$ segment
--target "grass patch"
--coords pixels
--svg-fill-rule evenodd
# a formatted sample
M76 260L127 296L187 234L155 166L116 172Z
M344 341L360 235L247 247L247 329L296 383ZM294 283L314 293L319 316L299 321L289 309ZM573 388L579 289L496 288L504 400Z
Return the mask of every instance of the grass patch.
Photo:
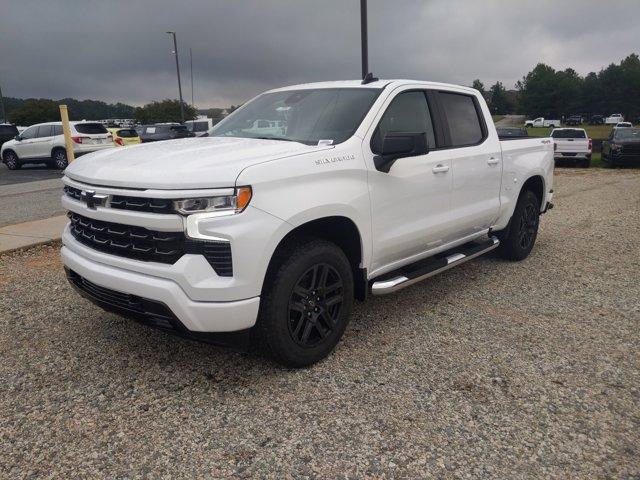
M504 115L492 115L492 120L493 118L494 123L499 121L503 119L504 117Z
M596 140L603 140L607 138L611 132L613 126L609 125L582 125L575 128L584 128L590 138ZM549 127L529 127L527 130L530 136L539 137L548 137L553 129ZM570 127L562 127L565 128L572 128Z

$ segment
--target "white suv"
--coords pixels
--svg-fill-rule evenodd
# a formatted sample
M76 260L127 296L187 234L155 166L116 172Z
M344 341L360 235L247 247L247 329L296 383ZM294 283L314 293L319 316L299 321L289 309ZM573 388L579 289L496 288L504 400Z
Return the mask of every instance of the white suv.
M34 125L26 129L14 139L4 143L0 151L1 160L11 170L19 169L25 163L46 163L59 169L65 169L68 163L63 132L61 122L49 122ZM70 122L71 134L73 142L74 155L78 156L83 154L114 147L115 145L112 136L102 124L94 122Z

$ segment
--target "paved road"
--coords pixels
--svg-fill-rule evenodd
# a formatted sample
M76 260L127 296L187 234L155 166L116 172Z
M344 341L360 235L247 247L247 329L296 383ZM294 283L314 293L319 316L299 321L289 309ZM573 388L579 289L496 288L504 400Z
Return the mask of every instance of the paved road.
M18 170L8 170L4 164L0 164L0 186L50 179L60 178L63 173L59 170L49 168L43 165L26 165Z
M58 176L49 180L27 181L20 183L0 185L0 227L8 225L47 218L64 213L60 200L62 192L62 183Z
M0 257L0 477L5 478L568 478L640 478L640 276L640 172L633 171L573 170L557 171L555 208L542 219L539 239L530 257L522 262L506 262L491 254L392 295L357 304L343 340L331 356L312 368L295 371L278 368L259 356L243 355L167 335L100 310L77 295L65 282L57 247L41 247Z
M524 124L525 116L523 115L505 115L502 119L496 122L496 126L505 127L519 127Z

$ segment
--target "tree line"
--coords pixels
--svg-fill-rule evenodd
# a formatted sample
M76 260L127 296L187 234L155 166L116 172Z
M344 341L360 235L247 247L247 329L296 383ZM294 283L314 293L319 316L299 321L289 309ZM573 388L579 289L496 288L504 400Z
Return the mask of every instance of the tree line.
M553 118L575 114L590 116L595 114L606 115L613 113L622 113L626 118L633 119L640 117L640 57L636 54L630 54L618 64L613 63L598 72L591 72L583 77L573 69L557 70L543 63L539 63L516 83L515 90L506 90L500 81L495 83L487 92L479 79L474 80L472 87L480 91L487 100L492 113L500 115L517 113L532 117L541 116Z

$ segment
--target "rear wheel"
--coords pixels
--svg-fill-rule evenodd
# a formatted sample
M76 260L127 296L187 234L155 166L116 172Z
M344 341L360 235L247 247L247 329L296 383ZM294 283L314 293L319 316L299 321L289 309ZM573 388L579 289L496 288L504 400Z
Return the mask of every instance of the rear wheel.
M534 246L538 231L540 210L540 200L532 191L528 190L521 193L516 206L508 228L502 232L497 233L501 242L498 250L502 257L514 261L519 261L525 259L529 254Z
M20 168L21 166L18 156L12 151L6 151L3 159L5 164L9 170L16 170Z
M265 281L258 324L261 341L274 359L285 366L298 368L308 366L321 360L331 352L342 336L347 325L353 302L354 288L351 266L343 251L333 243L323 240L306 238L293 242L281 249L275 258Z
M584 168L589 168L590 166L590 160L589 158L585 158L580 161L580 165Z
M54 150L52 154L53 166L58 169L63 170L68 166L68 161L66 151L63 149L59 148Z

